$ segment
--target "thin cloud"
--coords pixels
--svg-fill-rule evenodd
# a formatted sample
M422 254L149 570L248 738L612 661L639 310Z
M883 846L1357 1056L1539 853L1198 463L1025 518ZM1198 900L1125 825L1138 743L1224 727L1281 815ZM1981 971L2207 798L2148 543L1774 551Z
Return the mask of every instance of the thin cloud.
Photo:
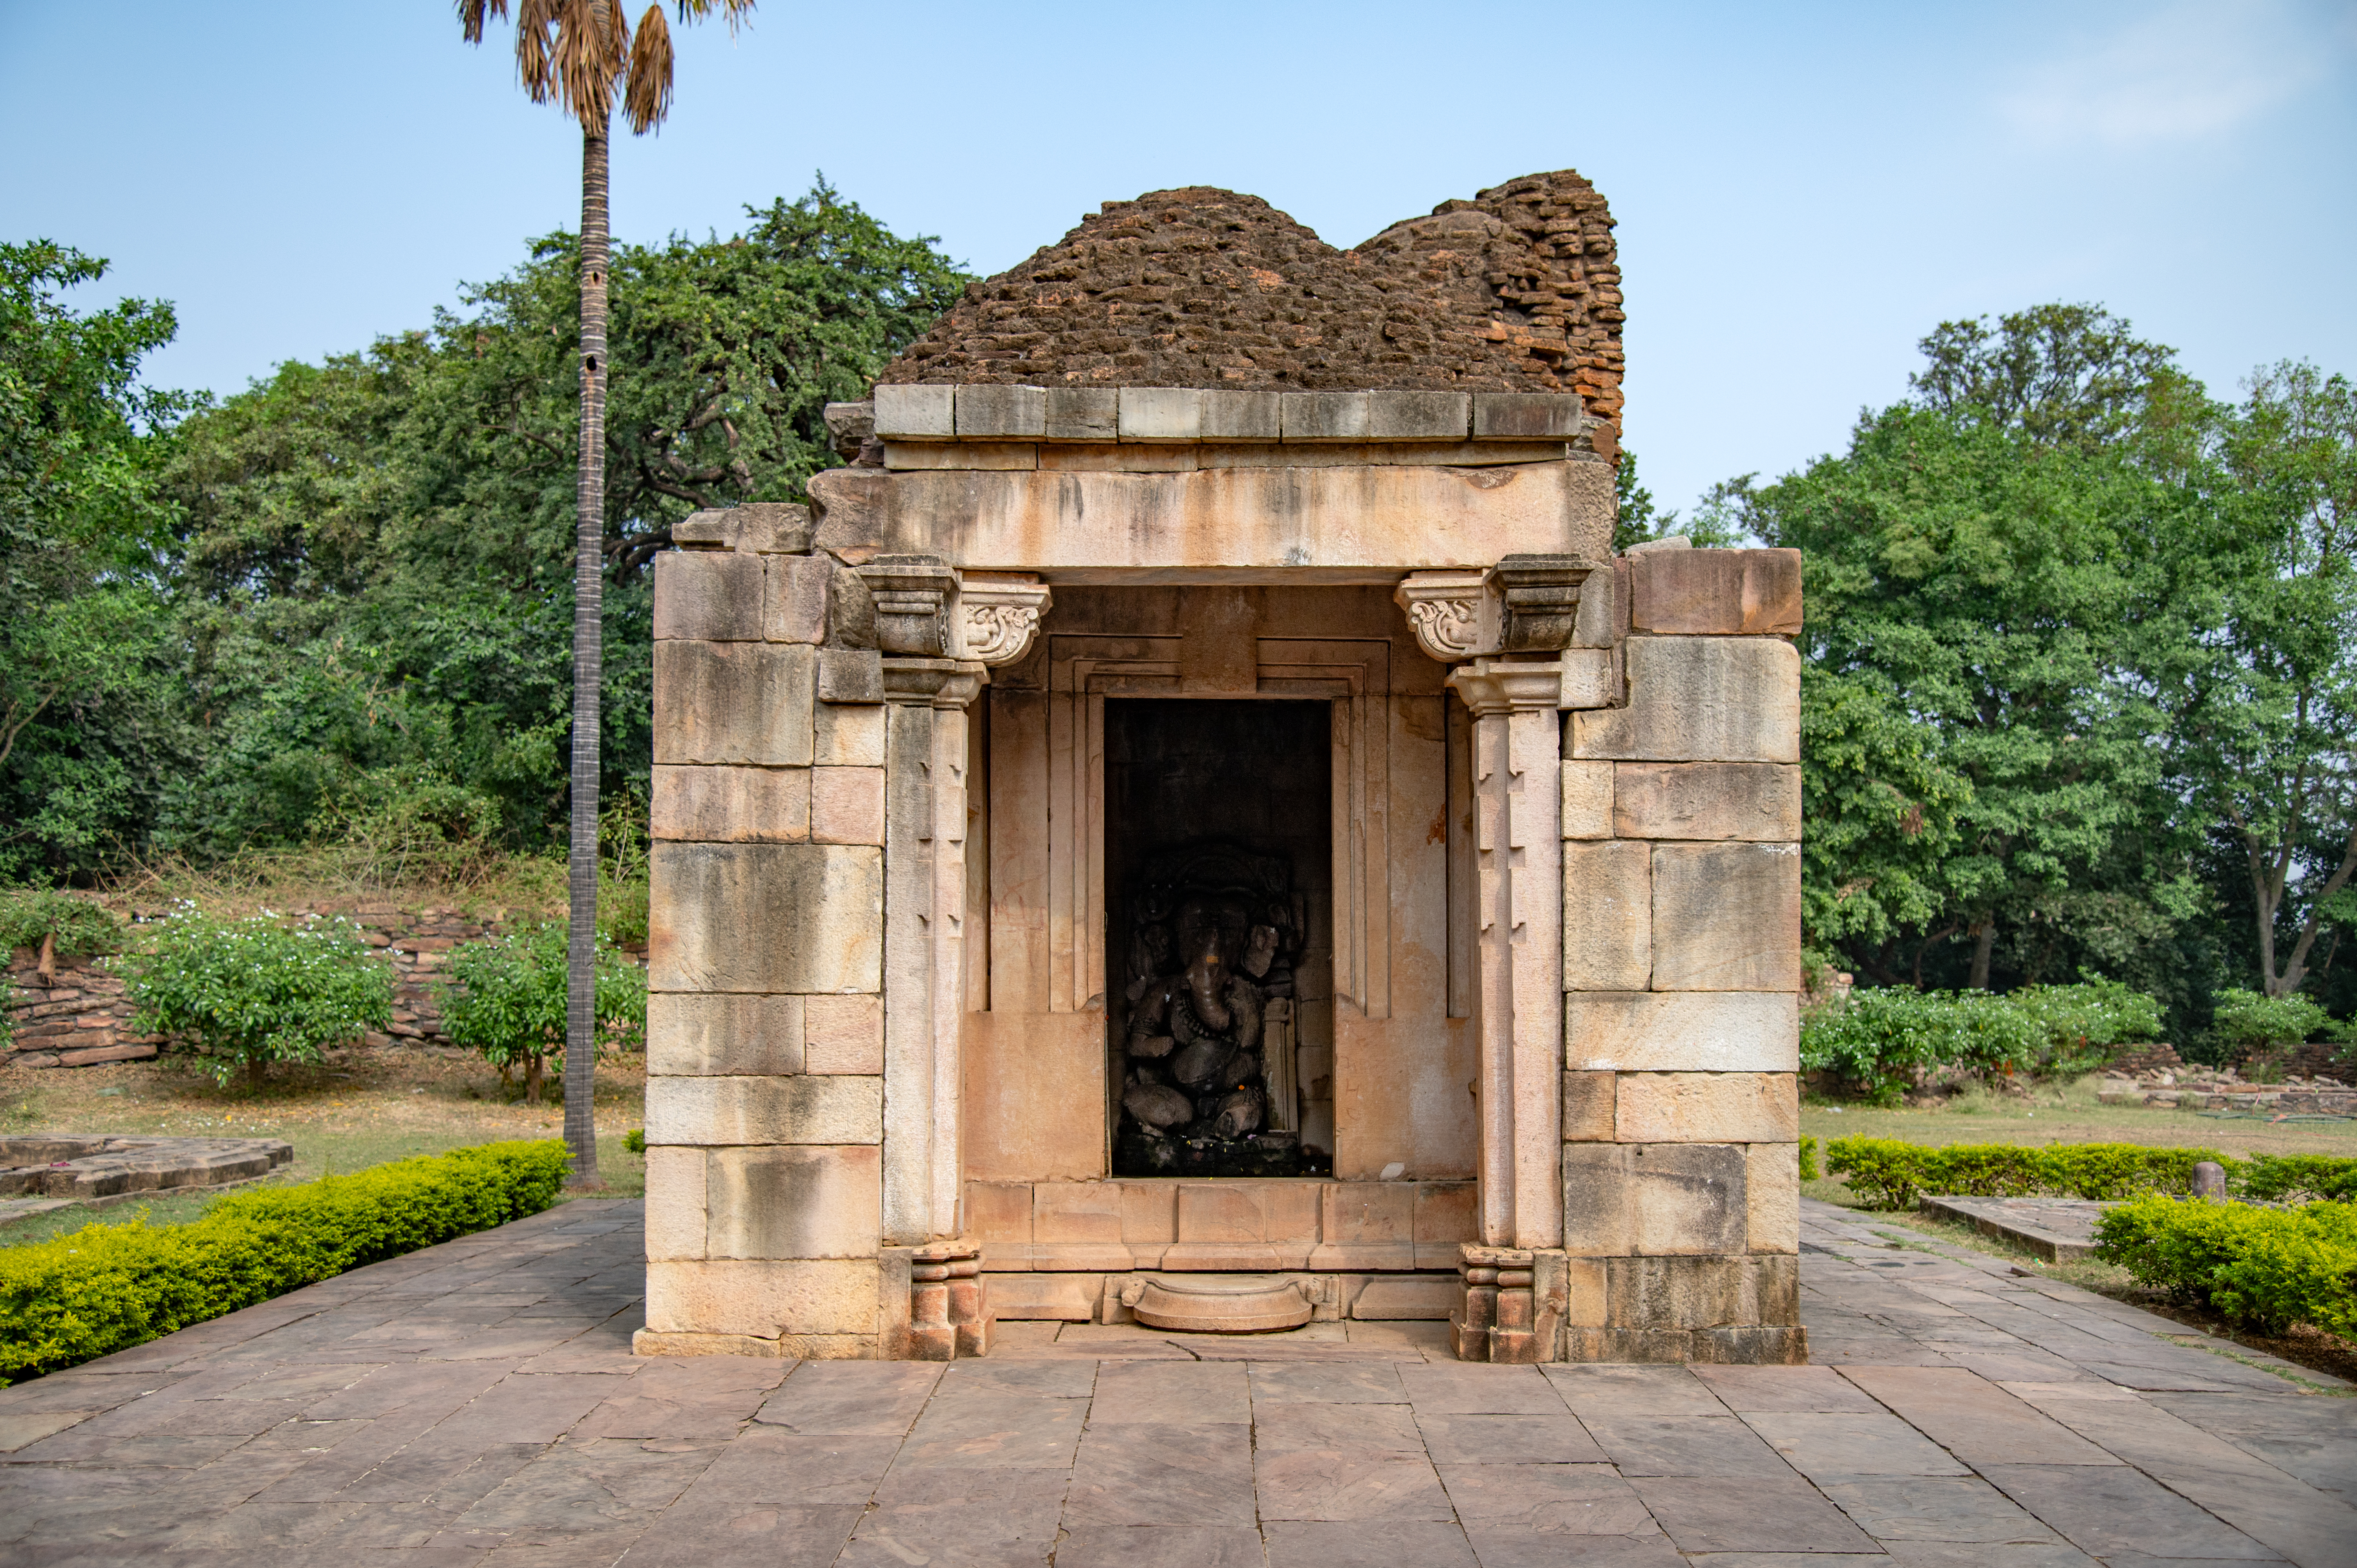
M2025 71L1997 105L2007 123L2036 143L2050 145L2095 144L2126 150L2222 135L2298 95L2332 72L2344 57L2351 38L2347 16L2327 18L2266 0L2238 4L2178 4Z

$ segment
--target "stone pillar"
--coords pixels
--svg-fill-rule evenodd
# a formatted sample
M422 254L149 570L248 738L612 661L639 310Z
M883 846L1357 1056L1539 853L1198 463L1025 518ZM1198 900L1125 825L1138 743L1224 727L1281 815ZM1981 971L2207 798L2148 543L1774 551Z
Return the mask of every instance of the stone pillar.
M1471 768L1477 883L1475 1014L1479 1057L1480 1230L1484 1244L1516 1248L1559 1247L1562 1230L1558 1175L1563 911L1560 801L1562 664L1559 660L1480 659L1455 671L1448 680L1474 714Z
M979 661L930 658L886 659L884 1018L885 1024L883 1227L887 1242L910 1246L955 1234L958 1228L965 860L967 707L987 679Z

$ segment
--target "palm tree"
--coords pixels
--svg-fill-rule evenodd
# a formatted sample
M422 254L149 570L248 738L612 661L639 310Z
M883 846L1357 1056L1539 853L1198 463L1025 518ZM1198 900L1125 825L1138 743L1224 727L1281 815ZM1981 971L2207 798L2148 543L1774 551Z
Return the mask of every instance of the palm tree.
M580 424L576 495L576 605L570 804L568 1000L565 1070L565 1132L576 1188L599 1186L592 1102L596 1044L594 1004L597 865L604 518L605 395L609 371L606 349L609 253L608 141L617 88L633 133L644 134L665 119L673 98L673 51L662 5L651 5L632 30L617 0L518 0L515 53L522 83L533 102L554 102L580 124L583 134L582 216L580 236ZM456 0L466 41L479 45L488 20L505 18L508 0ZM676 0L682 25L721 10L733 31L754 0Z

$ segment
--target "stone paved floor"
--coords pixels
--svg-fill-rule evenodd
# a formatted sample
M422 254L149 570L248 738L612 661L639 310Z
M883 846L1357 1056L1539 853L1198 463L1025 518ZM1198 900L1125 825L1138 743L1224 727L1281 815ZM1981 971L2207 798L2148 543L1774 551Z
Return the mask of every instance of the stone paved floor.
M335 1568L808 1565L1223 1568L1715 1564L1733 1568L1834 1562L2033 1568L2287 1560L2313 1568L2357 1563L2357 1401L2309 1393L2161 1320L1969 1253L1901 1249L1845 1211L1813 1207L1804 1221L1806 1314L1819 1364L1797 1369L1463 1366L1443 1359L1434 1326L1324 1326L1295 1336L1200 1340L1128 1329L1013 1325L991 1359L952 1365L634 1359L627 1350L640 1288L636 1205L583 1203L386 1263L0 1395L0 1565L335 1564Z

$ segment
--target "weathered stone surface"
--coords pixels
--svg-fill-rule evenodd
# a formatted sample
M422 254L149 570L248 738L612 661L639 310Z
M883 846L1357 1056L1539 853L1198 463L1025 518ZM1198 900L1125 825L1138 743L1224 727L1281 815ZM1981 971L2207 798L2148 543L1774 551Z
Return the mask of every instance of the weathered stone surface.
M760 1076L794 1074L804 1070L804 998L793 995L755 995L728 993L652 993L649 995L648 1071L656 1076Z
M803 768L769 768L658 765L651 770L651 835L657 841L791 843L807 841L811 835L811 770Z
M1152 442L1157 441L1194 442L1200 437L1201 400L1200 392L1191 388L1123 387L1119 390L1117 426L1121 441Z
M1365 581L1418 568L1489 565L1519 550L1602 558L1609 550L1614 507L1611 469L1605 464L1568 460L1478 467L1424 466L1221 467L1173 473L909 471L888 474L882 505L828 512L821 539L845 553L933 554L962 569L1030 572L1211 568L1265 575L1271 582Z
M1797 1257L1738 1255L1614 1258L1607 1262L1606 1326L1619 1329L1656 1330L1791 1325L1798 1321Z
M874 1257L880 1244L881 1150L872 1144L716 1148L708 1153L706 1256L750 1259Z
M877 386L874 398L876 433L885 438L948 440L955 435L954 404L955 387L948 384L906 385Z
M1652 849L1652 985L1655 989L1768 992L1800 989L1801 859L1798 843L1660 844Z
M883 447L885 467L891 470L952 470L1024 471L1039 467L1039 446L1032 443L985 442L927 443L885 442Z
M1362 441L1370 439L1369 393L1345 392L1284 392L1280 398L1282 436L1286 442Z
M1567 1142L1609 1142L1615 1138L1616 1073L1605 1072L1565 1072L1563 1089L1563 1139Z
M813 525L810 507L798 503L774 502L745 502L733 509L740 519L737 550L765 554L806 553L812 549Z
M746 1335L774 1340L784 1335L871 1335L877 1332L880 1268L875 1260L726 1260L651 1262L647 1267L646 1326L657 1334L692 1332L714 1335Z
M1747 1250L1746 1154L1741 1146L1690 1144L1649 1144L1571 1143L1564 1144L1566 1250L1573 1255L1606 1258L1659 1254L1735 1253Z
M821 767L883 767L885 758L885 713L881 704L849 705L822 701L815 710L814 735L814 763Z
M1798 998L1792 993L1695 992L1589 992L1568 994L1566 1000L1566 1062L1572 1070L1793 1072L1798 1069Z
M1569 757L1587 759L1799 762L1799 655L1791 643L1776 639L1640 637L1627 644L1628 707L1579 713L1572 717Z
M1583 433L1587 424L1587 413L1578 398L1547 393L1484 393L1475 395L1472 414L1475 438L1573 438Z
M658 843L652 850L649 972L651 990L832 993L880 989L882 933L882 857L879 850L861 846Z
M1796 1078L1790 1073L1625 1072L1619 1075L1615 1135L1620 1142L1637 1144L1699 1143L1711 1144L1792 1142L1798 1137Z
M763 637L770 642L819 645L827 639L831 582L838 568L829 557L806 555L779 555L765 558Z
M705 1256L706 1224L705 1152L699 1147L649 1144L646 1150L645 1238L646 1256L651 1260L698 1259Z
M1631 557L1631 623L1634 630L1661 634L1795 635L1802 626L1802 553L1795 549L1706 550L1642 552Z
M1564 985L1566 990L1631 991L1646 989L1651 972L1655 902L1651 887L1652 849L1643 843L1609 841L1568 843L1564 845Z
M1046 433L1048 394L1043 387L1015 384L986 385L966 384L956 389L954 411L956 432L961 440L1038 438Z
M1623 763L1613 764L1612 831L1621 837L1680 840L1797 841L1801 836L1802 789L1799 768L1790 765L1727 763Z
M823 648L817 650L816 696L822 704L862 705L881 704L885 699L881 655L876 649Z
M805 1069L807 1072L835 1074L879 1074L883 1071L884 1031L881 996L874 994L815 995L805 998Z
M1372 440L1460 441L1467 439L1471 424L1471 396L1467 392L1378 391L1369 392L1367 433Z
M878 767L820 767L811 771L810 832L814 843L882 846L885 831L885 768Z
M1798 1252L1799 1179L1798 1146L1797 1143L1759 1143L1746 1148L1749 1248L1755 1253L1782 1253Z
M876 1144L882 1136L882 1079L874 1077L805 1075L778 1078L732 1077L661 1077L648 1079L646 1135L649 1143L679 1145L823 1144Z
M760 640L764 564L759 556L733 553L682 550L659 553L654 559L653 633L655 639Z
M1605 762L1566 762L1563 766L1563 836L1567 840L1597 840L1616 837L1613 817L1615 764Z
M1206 391L1201 393L1200 432L1203 441L1276 442L1281 435L1280 394L1268 392Z
M654 762L808 767L812 759L813 704L816 693L817 650L750 642L667 641L654 645Z
M1051 441L1114 441L1117 435L1117 388L1050 386L1047 389L1044 434Z

